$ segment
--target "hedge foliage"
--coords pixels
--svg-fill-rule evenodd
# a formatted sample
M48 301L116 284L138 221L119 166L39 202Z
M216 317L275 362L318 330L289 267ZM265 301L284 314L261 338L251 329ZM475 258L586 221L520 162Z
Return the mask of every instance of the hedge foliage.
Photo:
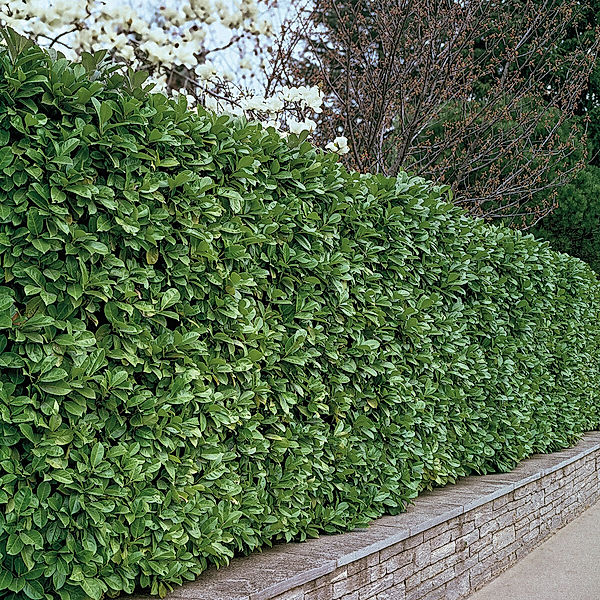
M422 490L467 474L509 469L526 456L571 445L582 432L598 426L600 288L595 275L579 260L554 252L532 237L474 220L446 201L448 192L416 177L387 178L346 172L335 160L294 135L282 140L275 131L231 117L189 111L184 103L144 91L142 75L101 69L96 55L77 65L11 37L8 50L0 51L0 375L0 599L69 600L111 598L140 586L160 594L214 564L267 544L360 526L385 512L397 513Z

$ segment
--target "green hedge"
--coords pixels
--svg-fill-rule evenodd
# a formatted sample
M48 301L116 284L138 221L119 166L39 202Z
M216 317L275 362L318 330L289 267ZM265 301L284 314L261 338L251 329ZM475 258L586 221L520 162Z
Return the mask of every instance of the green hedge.
M580 261L558 253L529 236L474 220L446 201L447 192L415 177L388 178L350 173L304 140L225 116L189 112L184 102L144 92L139 73L125 77L99 67L90 55L79 66L14 41L10 52L0 51L0 346L0 597L4 599L96 599L144 588L158 594L233 556L274 542L352 528L386 512L397 513L423 489L455 481L461 475L510 469L528 454L565 448L598 424L600 288L595 275Z

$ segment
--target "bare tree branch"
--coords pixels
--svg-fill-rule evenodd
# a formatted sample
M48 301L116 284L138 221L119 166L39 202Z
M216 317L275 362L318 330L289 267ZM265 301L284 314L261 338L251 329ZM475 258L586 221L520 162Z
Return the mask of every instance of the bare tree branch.
M570 29L577 28L580 6L576 0L341 0L316 0L313 10L304 14L305 20L295 43L304 44L304 57L294 71L282 69L297 82L320 84L326 94L326 109L320 119L317 135L324 141L341 134L348 137L351 153L345 158L350 167L395 175L402 168L453 186L455 200L475 214L490 218L511 218L529 225L554 208L552 191L569 180L585 162L585 126L575 127L572 120L598 53L598 36L590 36L588 45L566 50L562 41ZM540 204L539 193L546 192L548 198Z

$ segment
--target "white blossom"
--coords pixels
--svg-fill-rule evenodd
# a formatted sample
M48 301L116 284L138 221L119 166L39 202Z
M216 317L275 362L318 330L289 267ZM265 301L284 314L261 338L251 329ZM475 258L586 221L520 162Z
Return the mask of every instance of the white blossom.
M293 119L288 119L288 128L291 133L299 134L305 131L311 132L316 128L316 124L313 120L307 119L302 122L297 121Z
M326 149L341 155L345 154L349 152L348 142L347 138L343 136L339 136L332 142L327 143L325 147Z
M42 45L53 45L70 59L76 60L82 53L106 49L114 59L135 68L147 69L154 92L184 94L190 107L199 99L209 109L245 115L279 131L297 133L314 131L316 124L311 118L322 111L323 94L316 86L283 87L266 97L257 90L242 86L242 77L249 81L259 81L261 72L269 68L269 39L273 34L272 19L266 17L269 0L161 0L134 0L134 6L123 0L0 0L0 25L8 25ZM345 138L338 138L326 146L341 154L348 151ZM237 45L239 51L227 53L227 61L219 60L219 47ZM254 46L246 47L248 40L254 40ZM232 57L237 57L237 64L230 64ZM177 90L173 85L183 85Z

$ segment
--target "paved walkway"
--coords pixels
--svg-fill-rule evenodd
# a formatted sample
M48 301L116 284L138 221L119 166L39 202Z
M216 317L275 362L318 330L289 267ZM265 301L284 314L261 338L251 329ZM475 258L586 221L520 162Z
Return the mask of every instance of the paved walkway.
M600 501L564 527L525 557L478 592L470 596L468 600L600 600Z

